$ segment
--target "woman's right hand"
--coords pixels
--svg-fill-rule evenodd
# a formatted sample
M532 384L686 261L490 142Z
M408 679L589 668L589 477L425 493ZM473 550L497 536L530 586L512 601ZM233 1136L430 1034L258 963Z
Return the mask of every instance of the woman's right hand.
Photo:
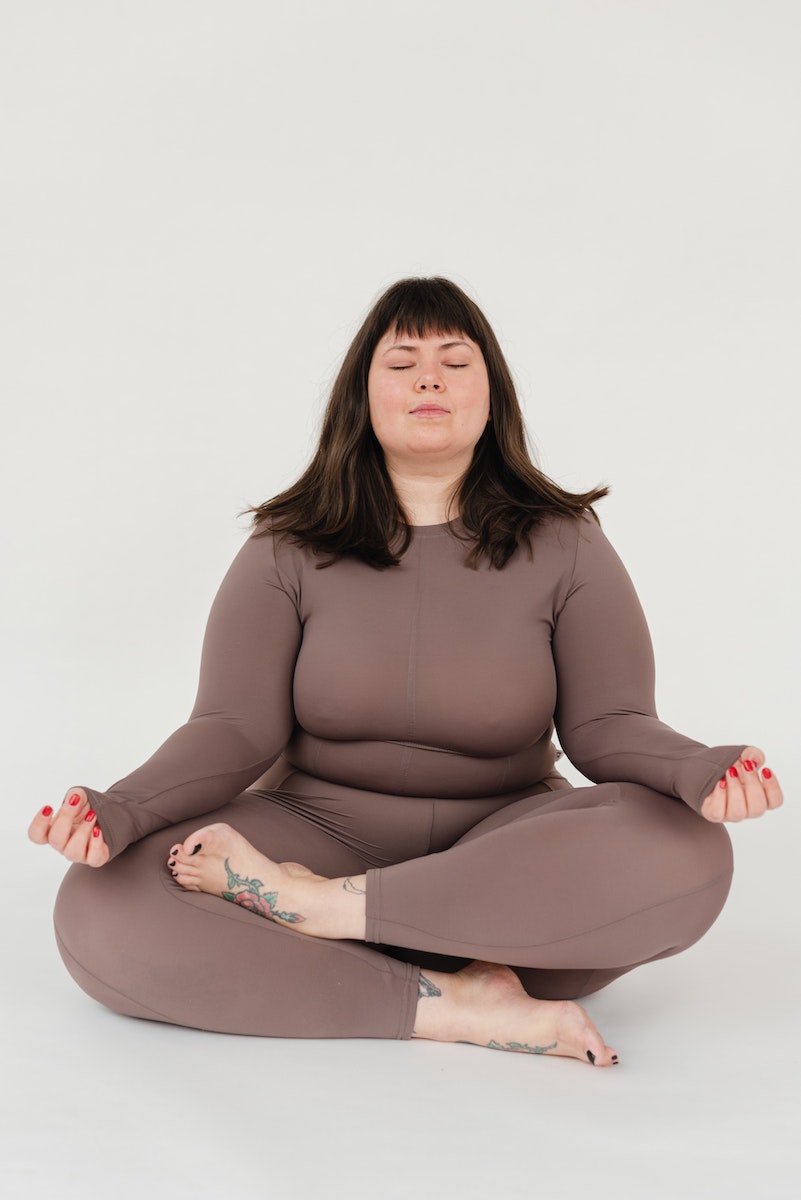
M82 788L78 787L68 791L59 809L55 811L48 805L38 812L28 829L28 838L36 844L50 845L70 861L96 867L102 866L109 860L110 852L97 822L96 815L90 806L86 794Z

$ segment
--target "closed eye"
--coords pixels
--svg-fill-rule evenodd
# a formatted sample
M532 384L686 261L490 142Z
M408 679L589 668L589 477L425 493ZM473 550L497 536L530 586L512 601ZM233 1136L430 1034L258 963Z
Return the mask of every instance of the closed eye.
M402 371L407 369L411 369L412 364L406 364L408 365L393 366L389 369L396 371ZM443 364L453 369L461 369L471 365L466 363L464 364Z

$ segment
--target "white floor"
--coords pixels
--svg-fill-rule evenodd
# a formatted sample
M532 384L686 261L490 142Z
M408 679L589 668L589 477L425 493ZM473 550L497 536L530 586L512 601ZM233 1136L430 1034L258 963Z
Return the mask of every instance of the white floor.
M50 908L63 868L61 861L25 842L15 862L13 919L7 920L3 1072L3 1196L113 1197L221 1198L249 1194L293 1200L308 1197L540 1197L592 1196L798 1200L801 1190L799 1139L799 943L792 846L751 827L734 830L739 867L729 905L707 938L684 955L634 972L586 1002L596 1022L623 1058L620 1067L600 1072L573 1061L503 1054L472 1047L418 1042L264 1040L216 1035L119 1017L86 998L63 969L51 933ZM775 862L774 881L758 895L753 882L764 875L763 852Z

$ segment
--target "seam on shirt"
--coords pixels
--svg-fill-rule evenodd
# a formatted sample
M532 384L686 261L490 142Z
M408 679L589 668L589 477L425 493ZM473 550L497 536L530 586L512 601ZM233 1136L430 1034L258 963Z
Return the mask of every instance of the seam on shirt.
M419 637L420 601L423 583L422 556L418 545L417 551L418 569L416 575L416 585L414 609L408 648L406 710L407 730L411 739L416 734L416 714L415 697L416 675L416 656ZM406 788L413 755L411 747L406 747L402 752L399 773L399 792Z

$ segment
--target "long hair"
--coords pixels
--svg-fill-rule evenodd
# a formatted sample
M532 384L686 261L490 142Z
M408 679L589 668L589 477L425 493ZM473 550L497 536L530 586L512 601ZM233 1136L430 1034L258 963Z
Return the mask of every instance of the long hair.
M470 465L457 484L450 503L456 502L470 548L464 563L474 569L483 555L497 568L503 567L524 539L530 547L529 533L551 513L577 517L586 511L599 521L591 505L609 492L607 486L579 494L565 491L535 467L528 452L523 418L510 372L492 328L478 306L454 282L442 277L402 279L387 289L374 304L349 347L332 388L316 450L309 465L297 482L270 500L241 512L254 514L253 527L264 525L264 533L282 533L328 558L316 565L326 568L344 556L354 556L379 569L399 565L413 534L387 471L381 447L369 419L368 374L376 345L390 329L402 336L422 337L454 333L469 337L480 348L488 371L491 418L475 447Z

